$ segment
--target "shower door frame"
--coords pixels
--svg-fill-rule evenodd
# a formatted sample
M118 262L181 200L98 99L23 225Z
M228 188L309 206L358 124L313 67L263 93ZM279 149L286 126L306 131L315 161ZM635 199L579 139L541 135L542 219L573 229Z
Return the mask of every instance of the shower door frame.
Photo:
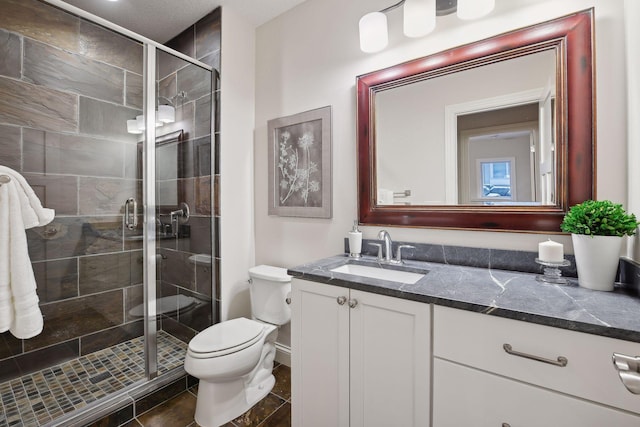
M156 134L155 117L156 83L156 47L144 43L143 94L144 94L143 111L145 123L145 137L143 141L143 160L142 165L143 187L143 260L143 292L144 314L144 339L145 373L147 379L153 379L158 375L157 356L156 264L156 181L156 164L155 148ZM148 114L150 110L153 114Z
M210 72L211 76L212 99L210 136L212 146L214 142L215 119L213 113L215 70L211 66L136 33L60 0L43 0L47 3L129 38L142 43L144 49L143 90L144 99L143 108L145 127L143 146L142 178L143 182L143 281L144 323L144 343L145 375L148 380L158 377L157 343L156 270L156 194L155 152L156 144L155 108L157 96L156 86L157 50L163 51L189 63L200 67ZM215 237L212 226L212 244ZM212 268L212 284L214 278ZM213 298L212 304L216 303Z

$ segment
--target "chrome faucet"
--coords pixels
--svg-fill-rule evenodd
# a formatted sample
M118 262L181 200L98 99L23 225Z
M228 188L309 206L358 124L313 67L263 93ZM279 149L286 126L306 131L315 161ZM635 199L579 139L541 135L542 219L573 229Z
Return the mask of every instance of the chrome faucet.
M384 248L384 258L380 260L386 262L391 262L392 252L392 242L391 238L389 234L386 230L381 230L378 234L377 239L383 242Z
M157 217L169 217L169 222L168 224L159 219L159 224L162 228L161 230L165 237L173 236L177 236L179 231L178 226L183 223L187 222L190 216L190 211L189 207L185 202L181 202L179 205L177 210L170 211L169 213L159 213Z
M389 234L386 230L381 230L378 234L377 239L383 242L381 243L369 243L369 244L378 248L378 262L390 264L403 264L402 257L402 249L414 249L415 247L411 245L400 245L398 246L395 259L392 259L392 248L393 246L391 238ZM384 247L384 258L383 255L383 245Z

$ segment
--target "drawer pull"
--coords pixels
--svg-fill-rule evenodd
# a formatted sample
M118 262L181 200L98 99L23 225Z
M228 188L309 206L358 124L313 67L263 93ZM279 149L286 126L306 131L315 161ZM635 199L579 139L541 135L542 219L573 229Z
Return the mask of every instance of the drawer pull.
M511 427L509 423L502 423L502 427Z
M617 353L613 353L612 360L613 358L613 363L624 386L633 394L640 394L640 357L636 356L635 357Z
M556 360L549 359L538 356L520 352L513 350L511 345L507 343L503 344L503 349L509 354L541 362L561 367L565 367L568 363L568 359L562 356L558 356Z

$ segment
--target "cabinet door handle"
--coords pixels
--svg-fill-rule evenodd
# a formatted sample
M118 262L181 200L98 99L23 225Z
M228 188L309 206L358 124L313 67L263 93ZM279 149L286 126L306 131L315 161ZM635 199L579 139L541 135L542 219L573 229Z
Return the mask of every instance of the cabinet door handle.
M502 426L500 427L511 427L509 423L502 423Z
M345 296L339 296L338 298L337 296L337 301L338 305L344 305L346 303L347 299Z
M640 394L640 356L629 356L624 354L614 353L612 357L614 366L617 371L621 381L628 390L630 392L634 394Z
M507 353L512 355L529 359L545 363L561 367L565 367L568 363L568 359L562 356L558 356L556 360L549 359L538 356L520 352L513 350L511 345L507 343L503 344L503 348Z
M355 299L350 299L348 302L348 304L350 308L354 308L358 305L358 301Z

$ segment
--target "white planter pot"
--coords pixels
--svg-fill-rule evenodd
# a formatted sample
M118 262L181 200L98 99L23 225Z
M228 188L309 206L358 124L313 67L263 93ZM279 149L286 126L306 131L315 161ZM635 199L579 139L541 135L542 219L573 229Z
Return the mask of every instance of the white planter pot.
M614 288L614 283L618 266L621 247L623 238L616 236L593 236L572 234L572 239L577 269L579 286L586 288L603 291L612 291Z

